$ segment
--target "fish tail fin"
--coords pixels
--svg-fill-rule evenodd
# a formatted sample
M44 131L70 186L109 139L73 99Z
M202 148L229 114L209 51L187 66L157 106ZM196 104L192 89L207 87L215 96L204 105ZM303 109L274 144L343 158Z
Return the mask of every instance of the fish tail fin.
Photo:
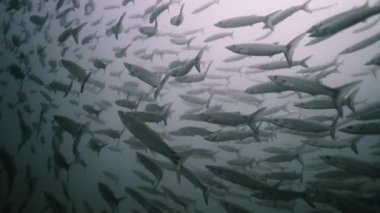
M375 69L372 69L372 75L373 75L376 80L377 78L377 71L379 70Z
M346 104L352 112L356 112L355 105L355 101L354 103L357 94L359 90L360 89L355 89L348 97L346 100Z
M73 29L72 28L71 35L73 36L74 40L76 43L77 44L78 44L79 36L79 34L82 29L87 23L86 21L85 23L84 23Z
M214 94L215 93L211 93L206 105L206 109L210 108L209 107Z
M179 184L181 180L182 169L183 171L183 165L188 158L191 157L191 152L190 152L187 154L183 155L179 155L177 159L173 162L175 164L176 172L176 176Z
M301 60L300 63L301 66L306 68L310 67L307 65L307 61L313 56L311 55Z
M161 81L159 86L155 89L154 94L154 99L157 99L158 96L161 91L168 80L171 76L172 76L173 72L172 70L171 72L167 73Z
M263 107L259 109L254 112L250 115L249 116L249 123L251 124L257 122L254 120L257 120L255 119L259 117L257 116L259 116L265 111L266 107Z
M118 213L119 209L119 203L125 199L125 197L119 197L121 198L117 198L116 201L116 210Z
M169 104L166 108L163 115L164 115L164 122L165 126L167 126L167 122L169 115L170 117L171 108L172 104Z
M285 52L284 53L286 60L290 66L293 62L292 60L292 56L293 58L295 48L296 48L302 39L306 34L307 33L302 33L290 41L286 46Z
M336 90L335 92L334 101L334 105L337 110L340 117L344 116L343 115L343 109L342 107L344 98L348 92L356 86L362 81L360 80L356 81L354 81L341 86L335 89Z
M72 79L68 88L63 97L65 97L71 92L73 84L73 80Z
M253 169L253 164L256 163L256 159L257 158L253 157L250 162L249 167L251 169Z
M202 189L203 195L203 197L206 205L208 205L208 200L210 193L210 189L206 186Z
M137 111L138 106L141 104L143 97L142 93L139 97L138 102L137 100L136 108L133 110ZM124 130L123 129L123 131L124 131Z
M335 136L337 123L339 119L339 115L336 115L333 120L332 123L331 129L330 130L330 134L333 139L337 138Z
M355 154L358 154L358 150L357 145L360 140L365 136L361 135L356 137L351 141L350 147Z
M309 0L305 2L302 6L303 6L302 9L303 10L308 13L312 13L312 11L309 6L309 5L311 2L311 0Z
M267 15L268 16L264 16L263 19L264 24L263 29L269 28L272 31L274 31L274 28L272 22L273 20L276 16L281 10L277 10L279 11L276 11Z
M296 159L302 166L303 167L304 167L304 163L302 157L300 153L297 153L296 158Z
M190 46L190 43L197 37L195 36L191 37L186 43L186 46L189 50Z
M201 72L201 60L203 53L205 50L207 46L206 44L199 52L195 58L194 61L194 65L198 72Z
M82 84L81 85L81 93L83 93L84 87L86 83L89 79L92 73L91 71L90 73L86 75L86 76L83 80Z
M102 109L96 110L95 114L97 118L99 117L100 113L104 110L106 109L104 108L100 108Z

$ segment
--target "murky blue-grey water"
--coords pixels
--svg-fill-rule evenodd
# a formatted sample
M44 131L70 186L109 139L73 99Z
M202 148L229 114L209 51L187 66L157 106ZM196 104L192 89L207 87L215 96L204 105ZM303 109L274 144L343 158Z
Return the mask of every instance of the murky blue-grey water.
M1 17L0 80L0 212L168 212L379 212L380 208L379 96L380 86L377 76L379 69L379 1L316 0L309 2L301 0L264 1L250 0L229 1L175 0L96 1L92 0L0 0ZM185 160L180 173L173 164L180 158ZM197 127L186 133L174 132L185 127ZM259 85L269 85L269 91L255 90ZM137 152L148 158L145 163L138 161ZM119 111L128 112L123 125ZM161 182L155 177L162 171L163 176ZM308 107L298 104L308 102ZM314 42L317 37L325 40Z

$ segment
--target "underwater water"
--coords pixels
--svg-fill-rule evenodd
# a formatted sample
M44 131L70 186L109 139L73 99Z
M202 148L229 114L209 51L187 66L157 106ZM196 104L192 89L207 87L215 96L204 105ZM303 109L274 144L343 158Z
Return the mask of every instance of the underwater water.
M380 61L380 1L283 0L279 1L239 0L113 0L107 1L79 0L1 0L0 30L0 212L205 212L380 212L380 86L378 76Z

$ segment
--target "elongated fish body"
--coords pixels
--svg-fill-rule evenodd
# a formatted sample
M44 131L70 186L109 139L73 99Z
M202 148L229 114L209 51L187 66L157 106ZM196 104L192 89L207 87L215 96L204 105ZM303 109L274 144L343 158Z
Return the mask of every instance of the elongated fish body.
M84 87L86 83L89 79L92 73L86 74L85 69L84 69L80 66L74 62L69 60L62 59L61 62L64 68L73 76L80 82L82 83L81 88L81 92L83 92Z
M347 157L343 156L337 156L323 155L319 157L326 163L330 165L344 170L351 173L374 178L379 178L380 176L380 167L374 165L369 162L367 162L354 158Z
M175 16L170 19L170 23L174 26L178 26L182 24L184 19L183 13L184 5L186 4L182 4L179 15Z
M297 92L302 92L314 95L326 95L331 97L334 101L334 105L338 112L341 117L343 116L343 111L342 107L344 98L352 89L358 85L362 81L355 81L344 85L334 89L326 86L320 83L319 81L306 79L297 77L285 76L276 75L272 76L268 76L272 81L279 85L287 88Z
M49 13L48 13L44 16L34 15L30 16L30 21L35 24L41 27L44 25L49 15Z
M307 140L301 140L301 142L309 145L323 148L338 149L342 149L348 147L350 147L356 154L358 153L357 144L363 137L364 136L359 136L348 139L333 140L323 140L321 139L317 140L313 139Z
M334 19L329 22L317 27L317 29L308 30L311 34L310 33L310 37L322 37L330 35L332 35L338 32L354 25L370 17L379 13L380 13L380 6L378 5L377 5L373 7L365 6L354 9L348 13L349 15L346 14Z
M309 9L308 5L310 4L311 0L309 0L304 3L304 4L296 6L291 7L287 9L274 13L270 16L269 15L268 19L265 24L264 29L266 28L270 28L272 29L273 27L287 18L291 16L295 13L301 10L303 10L306 12L310 13L313 12Z
M0 158L3 171L6 173L7 177L7 186L8 188L6 196L9 197L9 196L13 190L14 182L16 177L18 173L18 171L15 163L14 158L4 147L1 147L0 152Z
M138 139L147 147L151 150L160 154L161 154L171 160L177 167L177 177L179 181L180 179L182 165L185 159L181 159L178 153L176 152L169 146L166 143L159 135L139 119L127 113L118 110L118 114L122 122L133 135Z
M312 99L304 101L305 102L295 103L294 106L305 109L333 109L335 108L334 103L332 98L328 96L319 96ZM354 94L353 92L349 97L344 99L342 104L345 105L346 105L353 111L355 111L353 96Z
M362 49L373 44L374 43L380 40L380 33L378 33L361 41L355 44L348 48L347 48L340 53L341 55L351 53Z
M166 10L169 10L169 7L172 2L172 0L170 0L170 1L161 5L157 5L153 10L149 18L149 22L151 23L155 22L159 15Z
M246 208L237 204L230 202L226 200L221 200L219 201L221 205L224 209L225 209L227 213L253 213L253 211L249 210Z
M160 84L161 83L159 77L157 76L151 72L139 66L128 63L124 63L124 65L129 71L130 75L134 76L153 87L158 87Z
M181 95L183 94L179 95L182 99L186 101L194 104L203 105L207 104L209 101L209 99L204 99L199 97L187 95Z
M81 127L83 124L77 122L67 117L63 116L55 115L54 117L54 121L63 129L68 132L68 133L74 137L75 137L79 134Z
M73 82L73 81L68 85L63 83L59 81L53 81L48 85L49 89L53 90L55 92L59 91L60 92L64 93L64 96L62 97L66 97L70 92L72 88Z
M367 123L363 123L350 125L346 127L339 129L339 131L345 132L350 134L369 135L376 135L380 134L380 122L371 122Z
M282 86L273 82L269 82L265 83L256 85L250 87L245 90L245 93L252 94L256 94L273 93L278 93L286 91L291 91L289 88Z
M364 65L371 65L380 66L380 53L379 53L375 55L372 59L365 63L367 64Z
M204 42L206 43L221 39L226 37L230 37L233 38L233 32L228 32L230 33L218 33L210 36L206 38L205 38Z
M137 152L136 153L138 161L142 163L144 167L156 177L156 182L154 186L156 189L163 177L163 172L161 168L156 164L154 160L147 156L141 153Z
M208 204L209 190L207 186L203 184L196 174L186 167L184 167L183 172L184 177L188 180L196 187L200 188L202 190L203 194L204 201L206 205Z
M268 185L260 180L252 177L246 174L228 168L217 166L206 165L206 168L215 175L221 178L236 184L239 185L246 187L252 190L272 191L272 187Z
M318 122L307 120L298 119L286 118L279 118L275 119L271 119L270 122L274 124L287 129L299 131L304 132L323 132L331 130L332 127Z
M139 111L135 111L133 112L127 112L127 114L135 117L142 121L147 122L151 122L155 123L164 122L165 126L167 123L167 116L169 115L163 112L151 112Z
M272 56L277 54L286 52L287 48L283 45L272 44L252 43L240 43L242 44L237 44L225 47L229 50L236 53L251 56Z
M157 34L157 27L158 25L156 20L155 25L154 27L148 26L144 26L139 28L139 32L144 35L148 37L148 38L153 36Z
M175 193L171 190L168 188L164 186L161 187L164 193L167 194L168 197L174 202L181 206L187 211L187 209L189 205L190 204L188 204Z
M271 56L282 53L284 54L287 61L290 66L293 62L292 59L294 52L294 50L296 47L300 42L305 35L306 34L302 34L298 36L297 36L286 45L273 44L257 43L244 43L231 45L226 47L229 50L238 54L246 55L251 56Z
M126 12L124 12L121 16L118 21L112 28L112 32L114 33L116 41L117 39L118 41L119 34L122 32L123 28L122 23L124 18L126 14Z
M245 138L251 137L253 136L253 132L251 130L241 131L232 130L230 131L220 131L209 134L205 136L204 137L205 140L216 142L220 142L236 140L241 140Z
M278 61L264 64L256 65L249 67L250 68L257 68L263 70L269 70L282 69L289 68L293 67L298 66L306 67L307 69L308 65L306 63L308 59L310 59L311 56L308 57L300 61L293 61L292 65L290 65L285 61Z
M324 70L332 66L334 66L338 65L337 60L337 59L336 57L333 61L323 64L311 67L310 67L297 71L297 73L302 73L304 74L309 73L313 73L319 71Z
M213 0L211 1L210 1L202 5L193 11L192 10L192 14L196 14L201 12L212 6L214 4L219 4L219 1L221 0Z
M223 28L235 28L247 26L251 26L257 23L263 22L265 19L265 17L264 16L260 16L253 15L249 16L241 16L227 19L220 21L215 24L216 27Z
M125 197L118 198L114 195L113 191L105 184L100 182L98 184L98 189L100 193L103 198L108 204L111 208L113 213L114 212L118 209L119 204Z
M207 135L212 133L212 132L204 128L192 126L187 126L189 127L182 127L177 130L169 132L169 134L177 136L197 136L195 135L203 136Z

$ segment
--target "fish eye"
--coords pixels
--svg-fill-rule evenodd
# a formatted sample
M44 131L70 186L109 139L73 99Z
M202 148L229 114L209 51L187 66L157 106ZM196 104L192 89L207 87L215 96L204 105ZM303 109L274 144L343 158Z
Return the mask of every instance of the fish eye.
M329 160L332 158L330 156L326 156L326 159Z

